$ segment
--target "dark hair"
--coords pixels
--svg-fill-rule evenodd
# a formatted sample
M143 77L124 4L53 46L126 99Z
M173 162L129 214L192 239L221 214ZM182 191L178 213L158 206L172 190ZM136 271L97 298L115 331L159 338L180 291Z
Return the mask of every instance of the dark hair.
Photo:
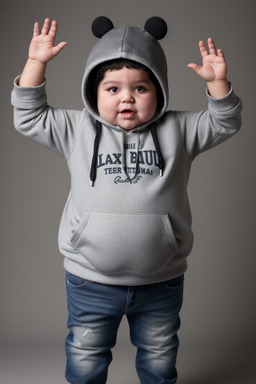
M125 67L129 69L133 68L134 69L142 69L148 73L150 79L154 84L156 88L157 94L157 109L161 108L163 104L163 94L159 83L152 71L144 65L135 61L127 59L118 59L109 61L100 64L93 69L90 75L88 80L87 93L87 98L90 103L93 107L97 109L97 90L99 84L103 78L106 71L110 70L117 70L121 69ZM88 90L92 91L93 97L89 95Z

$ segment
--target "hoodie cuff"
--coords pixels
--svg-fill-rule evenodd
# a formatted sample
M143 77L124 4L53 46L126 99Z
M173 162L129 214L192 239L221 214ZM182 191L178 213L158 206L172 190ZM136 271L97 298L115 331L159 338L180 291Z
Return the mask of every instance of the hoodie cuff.
M228 111L241 104L241 102L234 92L233 84L229 83L230 87L230 89L229 93L222 98L217 98L219 99L214 98L209 94L208 89L206 89L206 93L208 98L209 105L209 109L213 110L217 112L221 111L223 112Z
M47 102L47 98L45 90L46 86L46 79L41 85L34 87L21 87L19 86L19 82L20 76L19 76L15 78L14 83L14 87L11 94L11 102L13 106L21 109L25 109L38 108L45 104Z

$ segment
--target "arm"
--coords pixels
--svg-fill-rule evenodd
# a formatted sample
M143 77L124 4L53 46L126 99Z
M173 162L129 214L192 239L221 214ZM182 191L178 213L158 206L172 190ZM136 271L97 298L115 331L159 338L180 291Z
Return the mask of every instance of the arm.
M47 63L58 54L67 43L63 42L59 44L55 47L54 44L57 31L57 22L46 19L42 28L41 35L39 31L39 24L35 22L34 31L34 35L30 44L28 60L21 76L15 79L11 97L11 101L14 108L14 123L16 130L25 136L44 146L66 158L69 157L74 147L81 123L82 115L80 111L66 110L53 108L47 104L47 99L45 90L46 86L44 80Z
M44 81L47 64L50 60L54 58L67 44L66 42L62 42L55 46L54 47L57 30L57 23L54 19L51 24L50 18L46 18L42 28L41 35L39 29L39 23L35 23L33 37L29 49L29 56L19 81L19 86L24 87L34 87L40 85Z
M209 53L207 50L205 45L203 41L199 41L199 46L202 58L202 66L192 63L188 64L188 67L192 69L202 78L206 81L208 90L210 95L214 98L222 98L228 94L230 90L230 87L226 77L227 75L227 66L225 58L222 50L220 49L216 50L216 48L213 39L209 37L208 42Z
M67 159L70 157L77 140L84 118L86 118L86 112L74 110L69 110L54 108L47 104L47 98L45 90L46 86L46 82L36 87L22 87L18 85L19 76L14 80L14 86L11 95L11 101L14 108L14 126L17 131L26 137L51 150Z

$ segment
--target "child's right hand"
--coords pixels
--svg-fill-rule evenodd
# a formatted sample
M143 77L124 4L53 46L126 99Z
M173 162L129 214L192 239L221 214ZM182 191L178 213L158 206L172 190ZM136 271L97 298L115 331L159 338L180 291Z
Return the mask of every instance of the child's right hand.
M62 42L55 46L54 47L57 30L57 23L54 19L52 22L49 18L46 18L42 28L41 35L39 29L39 24L37 21L34 26L34 32L32 40L30 44L29 51L29 56L21 76L19 80L19 86L26 87L32 87L39 86L44 81L47 64L50 60L54 58L67 44L66 42Z
M29 59L36 63L41 64L46 64L58 54L67 44L66 42L62 42L55 46L54 47L55 42L55 38L57 33L57 21L53 20L52 23L49 18L46 18L43 25L42 30L40 35L39 24L38 22L35 23L33 37L29 49Z

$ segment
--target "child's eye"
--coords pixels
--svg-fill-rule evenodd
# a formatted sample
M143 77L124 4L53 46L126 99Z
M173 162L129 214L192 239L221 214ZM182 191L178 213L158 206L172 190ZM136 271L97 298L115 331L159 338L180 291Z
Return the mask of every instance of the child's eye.
M143 86L140 86L136 87L136 92L139 92L140 93L145 91L145 88Z
M109 92L114 94L117 93L118 93L118 88L116 87L111 87L109 90Z

